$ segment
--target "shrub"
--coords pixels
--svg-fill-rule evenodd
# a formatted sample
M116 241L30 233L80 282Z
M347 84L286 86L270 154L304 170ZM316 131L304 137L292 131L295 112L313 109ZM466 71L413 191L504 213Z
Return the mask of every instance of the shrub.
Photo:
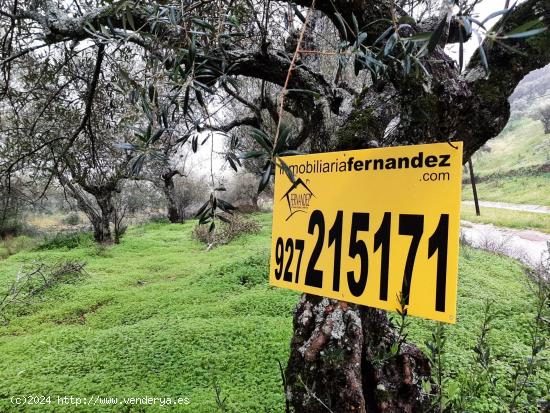
M243 214L248 214L255 213L260 211L260 209L258 206L249 204L238 205L238 211Z
M80 215L76 212L70 212L67 216L62 219L62 223L66 225L75 226L79 224L80 224Z
M128 226L122 223L119 223L115 225L114 232L114 240L115 244L119 244L121 239L125 234L128 228Z
M38 240L23 235L18 237L6 237L0 245L0 259L4 259L19 252L23 250L32 248L33 246L37 244Z
M4 239L8 237L14 237L19 235L23 232L24 226L23 222L21 221L19 217L13 216L9 216L2 220L0 218L0 239Z
M230 242L238 236L246 234L255 234L259 232L261 228L260 224L254 220L246 219L239 215L231 215L225 214L224 217L228 222L219 222L211 232L209 225L198 225L194 228L193 235L195 239L209 245L209 247L226 244Z
M37 247L36 246L36 250L41 251L45 250L62 249L74 249L87 244L91 243L91 234L86 232L71 232L69 233L58 233L54 236L48 239Z
M94 256L106 258L111 258L112 254L110 249L106 244L98 243L94 243L94 244L90 251L88 252L90 256Z
M154 215L149 218L149 223L160 224L169 224L170 222L168 218L164 215Z

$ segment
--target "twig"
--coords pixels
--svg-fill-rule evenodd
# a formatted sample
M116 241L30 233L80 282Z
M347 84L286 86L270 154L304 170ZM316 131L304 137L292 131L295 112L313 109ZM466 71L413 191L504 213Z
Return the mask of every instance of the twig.
M299 379L304 388L308 394L308 395L312 397L316 400L330 413L334 413L316 394L311 391L303 381L301 377L302 376L298 376Z
M52 169L53 171L48 180L40 197L41 198L45 195L54 174L58 169L59 159L64 158L88 123L91 117L92 107L101 72L101 68L105 54L105 46L102 42L98 47L98 51L92 79L89 86L85 104L84 114L79 125L70 138L63 147L59 158L54 160L54 165Z
M296 61L300 52L301 43L302 43L305 32L313 10L315 6L316 0L312 0L311 6L308 10L296 47L287 75L283 88L280 95L279 102L279 119L277 125L275 137L274 136L273 151L276 148L280 130L284 107L284 101L290 79L295 66Z
M390 8L393 26L394 26L394 29L397 33L398 26L396 13L396 9L394 0L391 0L390 3Z
M46 43L45 44L37 45L30 47L10 56L0 62L0 67L5 65L10 62L31 52L47 46L50 46L50 44Z
M283 388L285 395L285 413L290 413L290 407L288 398L286 396L286 379L285 375L284 370L280 361L281 360L277 360L279 367L280 372L282 380Z

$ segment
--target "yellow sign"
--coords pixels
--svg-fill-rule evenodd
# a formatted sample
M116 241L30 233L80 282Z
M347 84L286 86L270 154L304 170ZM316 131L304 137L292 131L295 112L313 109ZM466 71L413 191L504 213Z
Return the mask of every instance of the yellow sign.
M457 286L462 162L462 142L455 142L304 155L282 158L295 177L294 183L281 167L276 168L273 220L272 252L270 267L270 285L388 310L400 308L400 296L407 306L409 314L455 324Z

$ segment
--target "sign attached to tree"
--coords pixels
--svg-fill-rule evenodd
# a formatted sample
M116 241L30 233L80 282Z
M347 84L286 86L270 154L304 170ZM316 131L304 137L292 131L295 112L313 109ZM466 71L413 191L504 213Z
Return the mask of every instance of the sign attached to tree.
M281 158L294 176L294 183L280 165L276 170L273 219L272 250L270 268L270 285L388 310L396 310L406 304L409 314L455 324L457 285L462 159L462 142L455 142L304 155Z

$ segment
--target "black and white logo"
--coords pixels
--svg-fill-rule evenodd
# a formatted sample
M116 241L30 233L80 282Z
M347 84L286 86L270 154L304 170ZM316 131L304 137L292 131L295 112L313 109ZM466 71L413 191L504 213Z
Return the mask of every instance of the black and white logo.
M311 199L314 195L313 193L302 179L298 178L292 185L286 193L281 199L282 201L285 197L287 199L289 210L289 215L286 220L287 221L296 213L302 212L306 213L309 208Z

